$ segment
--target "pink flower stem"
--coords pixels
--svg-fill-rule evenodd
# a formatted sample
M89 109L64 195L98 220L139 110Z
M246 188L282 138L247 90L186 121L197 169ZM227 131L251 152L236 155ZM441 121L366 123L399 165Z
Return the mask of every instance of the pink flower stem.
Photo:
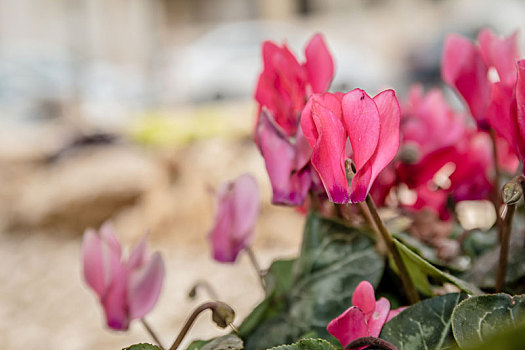
M499 167L499 159L497 149L497 140L495 130L491 127L489 133L491 138L492 144L493 157L494 165L494 180L492 197L492 201L497 212L499 212L499 208L501 204L500 187L500 183L501 173ZM502 225L501 216L497 215L497 225L500 229ZM501 235L500 238L501 241Z
M373 337L363 337L356 339L350 343L345 347L345 350L357 349L365 346L370 345L380 349L389 350L399 350L396 346L389 342L385 340L379 338Z
M143 317L141 320L141 322L142 324L151 337L161 350L164 350L164 348L159 339L159 338L156 333L149 324Z
M401 281L404 287L407 298L411 304L417 303L420 300L417 291L399 252L395 245L393 238L385 226L378 212L374 202L370 195L367 195L366 199L366 203L375 224L375 228L377 229L377 233L382 237L388 250L392 256L397 267Z
M245 250L249 258L252 265L256 271L258 275L261 286L264 292L266 292L266 287L264 277L264 273L260 266L256 257L251 247L246 247Z

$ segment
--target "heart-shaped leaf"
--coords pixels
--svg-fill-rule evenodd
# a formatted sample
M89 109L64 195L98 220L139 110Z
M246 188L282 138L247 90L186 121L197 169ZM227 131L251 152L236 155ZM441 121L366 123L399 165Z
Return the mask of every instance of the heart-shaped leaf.
M417 350L421 349L434 350L448 349L455 344L451 329L451 316L456 305L462 300L467 297L465 294L453 293L424 300L408 308L385 324L379 337L390 342L395 345L401 350Z
M494 294L492 295L483 295L470 298L460 303L456 308L452 316L452 325L455 339L460 347L463 348L480 344L498 332L516 325L525 315L525 296L512 296L505 294Z
M301 339L296 343L289 345L283 345L272 348L271 350L336 350L336 348L330 343L323 339L313 339L310 338L306 339Z

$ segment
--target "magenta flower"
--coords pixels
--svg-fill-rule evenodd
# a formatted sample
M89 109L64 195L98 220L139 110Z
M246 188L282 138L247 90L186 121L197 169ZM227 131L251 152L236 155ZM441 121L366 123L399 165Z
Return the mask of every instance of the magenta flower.
M389 164L397 152L399 145L399 129L400 109L393 90L386 90L377 95L372 99L362 89L355 89L345 94L314 94L309 100L302 113L301 124L305 136L312 149L312 165L316 170L331 201L337 203L359 202L365 199L374 181L382 170ZM349 189L345 169L345 160L351 156L357 170ZM348 138L351 146L351 151L347 152L347 142Z
M390 310L390 303L387 299L383 297L376 301L373 286L367 281L362 281L356 288L352 297L352 306L328 324L327 331L332 335L339 340L343 348L356 339L363 337L378 337L384 324L389 320L406 308L404 307L394 310ZM363 349L368 346L360 348Z
M270 41L263 42L263 54L264 68L259 78L255 94L255 98L259 104L259 116L263 106L267 109L277 125L282 129L287 136L294 136L298 126L300 115L308 97L313 93L319 93L327 90L333 77L334 71L334 66L332 58L321 35L316 33L305 47L305 62L300 64L285 44L281 47Z
M164 265L161 255L157 252L148 257L146 253L146 236L136 245L126 262L122 258L122 250L111 225L104 224L98 232L92 229L87 229L84 234L82 245L83 269L85 280L97 295L104 309L108 327L117 330L127 330L131 320L142 318L154 308L161 291L165 272Z
M247 247L252 243L254 231L254 227L259 214L260 206L260 200L258 187L256 181L251 175L246 174L238 177L235 181L222 184L217 193L216 202L216 210L213 228L210 230L209 237L212 246L214 260L221 262L234 262L241 250Z
M490 116L489 106L493 97L492 87L499 84L499 88L508 88L512 89L516 82L516 62L520 56L517 41L517 33L503 39L499 38L486 28L478 36L479 46L464 37L454 34L448 36L445 43L442 60L442 75L445 82L455 88L457 92L461 95L469 108L480 129L487 130L490 123L494 127L496 126L491 122L496 120ZM489 72L494 74L489 79Z
M264 71L260 74L255 96L259 104L259 112L255 132L255 141L263 156L273 190L272 203L297 206L303 204L312 184L312 172L309 163L311 151L299 127L299 117L308 97L314 92L323 92L328 88L333 76L333 61L321 35L317 34L310 41L305 50L306 61L301 65L285 45L280 47L269 41L263 44Z

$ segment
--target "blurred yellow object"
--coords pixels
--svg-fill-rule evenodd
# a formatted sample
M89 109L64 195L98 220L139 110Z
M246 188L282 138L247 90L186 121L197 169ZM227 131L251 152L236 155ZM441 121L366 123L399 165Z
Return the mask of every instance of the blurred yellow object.
M171 111L157 111L147 112L139 116L127 131L132 139L142 144L165 147L183 145L193 141L216 137L229 138L235 138L248 137L252 133L255 114L251 103L219 104L215 103L194 108Z

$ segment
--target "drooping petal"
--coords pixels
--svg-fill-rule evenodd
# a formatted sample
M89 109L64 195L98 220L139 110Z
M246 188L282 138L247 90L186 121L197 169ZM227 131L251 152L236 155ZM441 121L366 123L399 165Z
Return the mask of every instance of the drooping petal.
M340 116L340 108L338 104L338 100L334 95L328 94L312 96L309 113L303 113L301 122L303 127L303 131L306 138L313 148L311 161L313 166L316 170L331 201L337 203L347 203L349 198L348 191L348 185L346 177L344 164L345 160L345 154L346 134Z
M387 299L382 297L376 303L374 312L371 314L366 316L366 319L368 327L368 335L374 337L378 337L385 322L388 316L390 309L390 303Z
M138 268L143 265L146 259L147 241L147 234L145 234L136 245L131 252L127 262L127 266L128 270L132 270Z
M344 348L355 339L368 336L368 329L365 320L365 314L357 307L353 306L348 309L342 314L328 324L327 331L338 340Z
M317 34L312 37L305 49L305 53L306 61L304 65L308 76L308 80L314 93L321 93L326 91L329 87L334 74L334 65L333 60L321 34Z
M233 238L237 243L242 246L242 249L251 243L253 236L254 229L260 210L260 197L258 185L254 177L249 174L243 174L237 178L233 185L232 194L234 221L232 227Z
M368 192L375 179L379 174L392 160L396 155L399 148L399 134L400 112L400 107L393 90L385 90L377 95L373 99L377 106L379 112L380 124L380 131L377 146L370 160L372 168L372 174L368 188Z
M517 64L517 79L516 88L517 118L519 129L518 141L519 145L519 151L517 152L523 162L525 159L525 119L525 60L520 60Z
M479 127L484 130L488 127L485 113L490 95L490 83L487 78L488 68L484 62L479 49L471 42L467 39L458 35L453 34L446 37L442 59L442 77L445 82L456 89L463 98L468 106Z
M143 317L152 310L156 303L160 294L162 288L165 272L164 264L160 253L156 252L151 257L148 262L138 269L130 272L128 284L128 299L129 315L131 319L137 319Z
M130 320L128 311L127 290L127 272L124 266L120 265L116 270L115 268L112 278L111 283L107 291L101 301L105 311L107 326L116 330L127 330L129 325Z
M97 232L91 229L87 229L83 235L82 248L82 256L84 277L87 283L95 292L100 298L104 295L106 288L103 263L102 250L102 244Z
M509 87L502 83L495 83L492 89L491 100L489 105L487 114L489 123L499 135L506 139L509 144L512 145L516 152L523 151L520 146L521 137L518 124L519 118L517 118L515 106L517 102L516 97L514 93L514 89Z
M353 306L359 307L365 315L373 312L376 308L376 302L374 288L368 281L361 281L358 285L354 291L352 298L352 302Z
M305 172L300 171L302 167L306 166L310 159L311 150L302 136L297 138L295 147L290 142L284 133L272 121L266 110L262 109L256 129L256 136L257 144L263 156L272 187L273 193L272 201L274 204L299 205L303 203L306 197L311 181L309 174Z
M518 43L518 33L516 32L505 38L500 38L488 29L484 29L479 34L478 39L482 56L486 64L495 68L499 76L500 81L507 86L513 86L516 81L516 62L519 58L520 55Z
M362 89L355 89L345 94L342 100L342 109L344 126L349 137L353 152L355 165L358 171L371 158L374 153L378 143L380 131L380 121L379 112L375 103Z
M226 183L221 186L217 192L216 199L215 216L213 226L208 236L210 241L213 253L213 257L216 261L223 262L235 262L238 252L235 251L233 242L230 238L233 223L232 221L234 217L233 208L230 192L231 185L230 183Z
M101 227L99 231L100 236L102 239L114 253L118 255L120 259L122 252L122 248L116 236L115 230L114 229L112 225L108 221L101 226Z

